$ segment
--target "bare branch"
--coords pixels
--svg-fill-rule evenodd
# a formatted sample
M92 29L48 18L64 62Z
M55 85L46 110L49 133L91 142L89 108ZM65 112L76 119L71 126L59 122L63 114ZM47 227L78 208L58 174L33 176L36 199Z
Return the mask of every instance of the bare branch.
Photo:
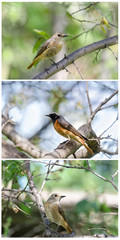
M95 2L88 5L88 6L80 9L70 14L73 15L81 11L83 11L97 4L98 3L100 2Z
M13 119L8 119L10 118L6 119L6 120L2 125L2 129L9 123L13 124L13 125L17 124L11 120Z
M21 193L21 190L15 189L8 189L3 187L2 190L3 191L8 191L17 193ZM25 193L29 193L32 194L32 191L24 190Z
M113 50L111 48L107 47L113 54L117 62L118 58L115 54Z
M115 120L113 122L108 128L103 131L104 132L100 134L99 138L107 131L115 124L118 119L118 115Z
M61 143L53 152L46 154L43 156L40 150L29 141L26 139L22 137L17 133L16 132L11 124L10 123L3 128L3 132L11 141L15 143L15 145L20 147L20 148L31 156L35 158L39 158L50 159L66 158L72 154L73 154L82 146L81 144L76 142L77 141L69 141ZM96 141L97 137L89 124L83 124L78 130L78 131L89 139L90 139L87 144L93 149L95 155L100 150L99 143L100 142ZM81 150L81 158L91 158L91 154L85 149ZM92 139L92 141L90 140ZM25 157L24 158L25 160Z
M100 111L102 106L104 105L118 93L118 90L115 91L115 92L110 95L111 96L107 98L102 102L100 103L98 107L94 110L90 117L89 121L87 122L91 123L91 122L95 116L98 111Z
M41 72L32 79L46 79L53 75L59 71L65 69L65 67L66 67L71 64L77 59L90 53L98 50L103 49L110 46L117 44L118 40L118 38L117 36L113 36L113 37L96 42L81 48L75 51L67 56L66 56L60 61L58 63L52 64L50 68L42 72Z
M38 192L34 184L33 178L31 173L30 166L30 161L27 160L26 163L26 167L28 178L29 185L32 192L35 198L36 202L37 205L41 215L43 223L44 223L45 229L45 236L50 236L51 234L50 230L47 227L48 224L49 226L49 222L47 218L46 217L45 211L44 208L42 201L41 195Z
M90 99L88 89L88 80L86 83L86 93L88 101L90 112L91 116L93 112L92 108L92 105Z
M70 156L73 159L72 153L73 154L83 145L73 140L69 141L66 141L60 144L53 152L46 154L41 158L46 159L60 159L58 158L64 159L69 157L70 160ZM99 140L89 124L84 124L78 129L78 133L79 132L89 139L89 141L87 143L92 150L93 150L94 154L94 155L100 151L100 144ZM84 148L82 150L81 148L79 154L81 157L79 158L90 158L92 157L88 150Z
M3 139L2 140L2 158L5 159L22 159L20 158L24 159L22 158L27 159L28 157L28 155L17 149L15 145L13 145L13 143L9 141L7 141Z
M74 61L73 64L75 67L82 80L83 80L83 78L81 74L79 69L75 63Z
M79 34L71 38L71 40L75 40L76 38L80 37L85 34L86 34L86 37L89 32L94 30L95 28L100 26L102 24L99 23L97 24L96 24L91 28L87 30L86 30ZM97 50L98 50L98 49L97 48Z
M118 174L118 170L111 176L112 178L113 181L114 179L114 177Z
M39 158L41 157L41 153L39 149L35 146L28 140L19 135L14 129L12 124L10 123L9 123L2 129L2 133L6 135L4 136L7 136L16 146L17 147L21 148L22 150L32 156L32 157Z
M48 169L46 175L46 176L42 184L41 188L39 192L41 195L41 193L43 190L45 184L48 178L48 177L52 170L54 166L54 165L51 166L49 162L48 167ZM57 162L56 160L55 164Z
M108 182L112 184L114 188L118 191L118 189L114 182L115 181L112 181L108 179L107 179L99 174L92 170L89 164L90 163L86 163L88 164L88 168L83 166L79 164L77 165L79 166L73 166L63 165L59 163L54 163L52 162L49 164L53 165L53 164L57 166L63 167L69 169L79 169L77 170L82 169L89 171L94 174L94 175L98 177L106 182ZM40 163L44 163L44 164L46 163L42 162Z

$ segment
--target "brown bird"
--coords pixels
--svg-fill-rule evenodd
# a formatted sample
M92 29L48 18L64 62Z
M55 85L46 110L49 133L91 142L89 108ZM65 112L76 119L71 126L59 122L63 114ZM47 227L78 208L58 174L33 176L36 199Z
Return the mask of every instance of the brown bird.
M68 140L72 140L71 139L75 140L81 144L85 146L84 147L93 155L94 154L92 150L89 148L85 142L85 141L89 141L89 140L77 131L70 123L66 121L62 115L56 113L52 113L48 115L45 115L49 117L52 119L53 123L53 125L56 131L61 135L66 138L68 138Z
M37 54L33 61L27 68L28 69L30 69L34 64L42 59L44 59L44 68L45 66L45 58L50 58L54 56L59 53L62 48L63 44L63 38L68 36L67 34L57 33L55 33L51 38L44 42L44 43Z
M55 194L52 194L44 204L45 210L46 215L47 217L50 221L62 226L63 227L70 233L72 233L72 229L69 226L66 220L64 212L60 204L60 200L64 197L66 196L63 196L57 193L53 193Z

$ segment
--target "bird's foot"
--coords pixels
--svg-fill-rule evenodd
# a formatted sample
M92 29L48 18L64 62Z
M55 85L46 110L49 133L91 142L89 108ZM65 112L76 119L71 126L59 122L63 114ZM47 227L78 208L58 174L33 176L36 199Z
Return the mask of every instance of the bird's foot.
M44 68L44 71L47 71L48 75L49 73L49 68Z
M55 64L58 69L58 64L51 59L49 60L51 60L53 64Z

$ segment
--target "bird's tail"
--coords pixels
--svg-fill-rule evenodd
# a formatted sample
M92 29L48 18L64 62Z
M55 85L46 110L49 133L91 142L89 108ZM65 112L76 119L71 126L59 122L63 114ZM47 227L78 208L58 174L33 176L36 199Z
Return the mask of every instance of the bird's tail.
M33 66L36 61L35 60L26 68L29 69Z
M78 139L78 142L82 143L87 150L93 155L94 154L92 150L89 148L82 138L78 138L80 139L76 138Z
M72 231L72 230L67 223L66 221L64 228L65 226L65 228L71 235Z

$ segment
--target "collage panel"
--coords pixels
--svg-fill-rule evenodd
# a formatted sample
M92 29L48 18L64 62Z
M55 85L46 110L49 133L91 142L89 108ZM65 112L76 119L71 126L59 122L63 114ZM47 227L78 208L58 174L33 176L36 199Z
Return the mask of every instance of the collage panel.
M117 45L118 41L118 2L81 2L77 1L69 2L19 2L3 2L2 5L2 79L50 79L68 80L71 79L94 79L101 80L99 79L118 80L118 66L117 57L118 49Z
M2 229L4 237L64 237L68 236L79 237L92 237L96 238L107 237L117 237L118 233L118 196L117 192L118 188L117 186L118 160L75 160L71 161L51 160L42 161L22 160L2 160L2 167Z
M97 160L114 159L118 159L118 81L112 81L62 81L2 81L2 87L3 113L2 118L3 122L2 129L3 136L2 143L2 159L24 159L28 158L47 159L76 159L88 158Z

